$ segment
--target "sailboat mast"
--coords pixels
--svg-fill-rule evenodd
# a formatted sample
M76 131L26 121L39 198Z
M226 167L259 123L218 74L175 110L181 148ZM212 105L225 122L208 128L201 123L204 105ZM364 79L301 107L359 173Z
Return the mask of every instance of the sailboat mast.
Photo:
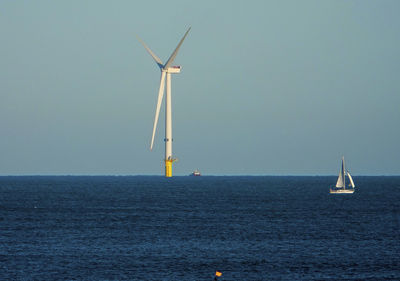
M344 156L342 156L342 168L343 184L343 188L346 189L346 185L345 174L346 176L345 167L345 163Z

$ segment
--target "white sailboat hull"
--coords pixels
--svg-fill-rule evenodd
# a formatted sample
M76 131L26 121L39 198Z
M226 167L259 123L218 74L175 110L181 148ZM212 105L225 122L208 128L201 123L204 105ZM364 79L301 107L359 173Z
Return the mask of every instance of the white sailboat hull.
M350 194L354 193L355 190L353 189L332 189L331 187L330 192L330 194Z

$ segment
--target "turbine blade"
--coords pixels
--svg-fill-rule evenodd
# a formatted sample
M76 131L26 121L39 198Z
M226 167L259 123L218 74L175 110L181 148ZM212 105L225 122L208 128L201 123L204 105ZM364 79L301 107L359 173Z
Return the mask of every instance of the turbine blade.
M190 29L188 29L183 37L172 54L166 63L164 67L164 69L166 69L170 67L174 60L179 50L179 49L188 33L190 31L191 27L188 28Z
M155 55L149 47L137 36L136 36L139 41L144 47L147 51L153 58L157 64L160 68L163 68L163 64L159 57L156 56L158 55Z
M161 75L159 91L157 102L156 110L153 128L152 137L151 141L150 150L152 150L153 146L156 129L159 116L159 114L163 97L164 92L165 80L166 72L162 71Z

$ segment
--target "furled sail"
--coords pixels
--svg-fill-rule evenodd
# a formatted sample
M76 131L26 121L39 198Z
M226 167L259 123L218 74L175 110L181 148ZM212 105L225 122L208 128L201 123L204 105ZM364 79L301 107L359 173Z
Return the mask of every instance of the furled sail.
M350 184L352 187L353 189L355 186L353 180L349 172L347 172L348 178L349 176Z

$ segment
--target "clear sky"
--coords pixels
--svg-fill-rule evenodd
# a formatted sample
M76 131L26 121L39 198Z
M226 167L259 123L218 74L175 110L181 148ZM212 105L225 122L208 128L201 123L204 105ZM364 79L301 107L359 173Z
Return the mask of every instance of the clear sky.
M174 166L174 174L185 175L197 168L204 174L223 175L331 175L339 173L341 155L345 155L349 170L356 175L400 175L400 1L236 1L98 1L23 1L1 0L0 5L0 175L68 174L75 175L162 175L164 150L164 115L160 120L153 151L149 148L160 75L159 69L134 36L139 35L160 58L165 62L188 27L192 27L175 61L183 70L172 78L174 155L180 160Z

